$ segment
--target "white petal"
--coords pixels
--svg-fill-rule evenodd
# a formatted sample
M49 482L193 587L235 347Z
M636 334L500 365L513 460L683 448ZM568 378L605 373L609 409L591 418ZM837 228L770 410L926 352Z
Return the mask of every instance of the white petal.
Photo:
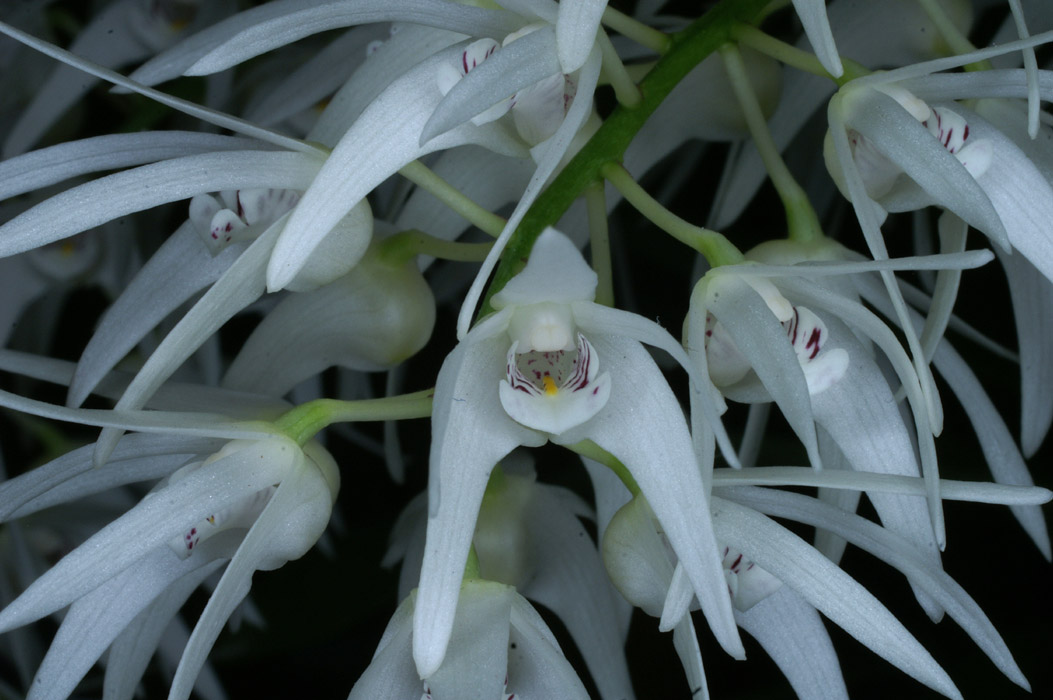
M275 433L273 426L263 422L236 422L225 416L216 414L179 412L107 410L101 409L71 409L26 398L0 390L0 405L22 412L51 419L120 430L130 430L179 434L188 436L238 438L265 438Z
M199 193L219 190L264 187L305 189L318 171L320 161L299 153L250 151L233 151L224 153L212 153L176 158L104 177L63 192L34 207L0 227L0 256L10 255L57 241L127 214L189 197Z
M146 87L92 61L84 59L45 41L41 40L0 21L0 32L18 41L79 70L148 97L157 102L209 123L297 152L312 154L318 154L319 150L314 146L212 109Z
M508 690L525 700L586 700L589 696L573 668L563 655L555 638L541 617L523 597L515 595L511 607L508 661Z
M787 585L745 612L736 612L737 623L757 640L786 676L798 697L804 700L847 700L848 694L833 645L817 612Z
M518 425L505 414L498 401L497 386L503 375L506 345L500 336L489 339L485 334L489 326L480 326L448 356L438 376L433 412L429 480L429 516L426 545L414 622L413 646L415 663L422 677L430 676L442 663L451 634L458 596L478 511L490 472L495 464L518 445L538 446L546 441L543 437Z
M784 584L793 588L805 599L866 646L921 682L951 698L962 698L952 682L931 656L889 611L864 588L815 550L787 530L748 508L714 497L714 522L721 538L782 580Z
M87 173L130 167L173 158L220 151L242 151L264 146L261 142L245 138L184 131L154 131L137 133L104 135L61 144L38 150L0 162L0 200L38 189Z
M852 358L847 375L827 392L811 397L816 420L829 433L852 468L859 471L918 477L920 473L912 443L893 395L880 369L850 331L834 319L829 320L840 343ZM930 560L934 566L940 567L940 556L924 499L914 496L900 496L878 493L867 493L885 527L913 542ZM938 620L943 613L927 596L915 589L919 602L933 620Z
M654 511L693 584L708 623L723 648L736 659L745 656L731 614L730 603L706 504L705 492L690 436L680 406L661 373L648 354L637 342L616 336L594 335L592 340L600 356L607 358L609 371L613 377L611 396L605 409L584 427L585 435L612 454L628 467Z
M692 700L709 700L708 686L706 680L701 653L693 622L690 616L685 616L676 626L673 631L674 646L676 650L685 674Z
M496 583L470 581L462 586L448 652L442 664L434 673L425 675L424 680L430 689L435 700L458 700L462 698L500 698L508 672L508 661L511 608L516 595L512 587ZM415 613L418 617L428 612L421 608L419 593Z
M468 143L478 143L507 154L512 139L496 124L464 125L430 141L424 147L416 144L425 122L442 97L434 78L439 66L459 53L460 47L452 47L427 59L393 83L373 101L341 139L294 210L285 231L275 247L267 272L267 288L273 291L284 288L292 281L321 241L345 215L377 185L406 164L430 152Z
M590 301L594 299L598 276L585 261L577 247L563 234L548 226L535 243L525 268L508 282L502 290L493 296L491 303L496 310L507 306L532 304L546 301L565 303L576 301Z
M103 691L104 700L131 700L154 652L163 653L162 638L175 627L182 627L179 619L174 616L198 586L224 563L223 558L217 560L176 581L164 591L124 629L111 645L107 657ZM183 644L189 634L183 629ZM205 697L201 684L196 689ZM203 673L199 680L206 680Z
M793 0L793 4L797 14L801 21L808 39L823 67L835 77L840 77L844 72L831 30L831 26L827 17L825 0Z
M131 436L118 447L113 456L112 469L100 470L94 469L91 458L92 446L88 445L72 451L46 464L0 483L0 521L21 517L48 507L107 490L126 483L154 480L171 473L198 454L211 454L223 445L218 439L190 438L180 435L155 435L137 434Z
M579 69L585 62L595 42L602 15L607 6L607 0L579 0L575 2L563 2L559 4L558 18L556 22L556 33L559 62L562 67L562 73L569 74Z
M624 653L624 637L619 625L626 603L619 597L608 579L597 549L578 518L557 499L555 488L539 485L529 511L530 542L534 560L539 563L534 576L519 591L554 612L564 624L581 653L602 697L631 699L633 695ZM520 688L509 687L519 693Z
M922 472L929 490L928 497L929 513L940 550L945 546L945 527L939 495L938 471L933 435L924 394L914 370L908 357L889 327L860 304L815 285L801 284L794 280L786 280L783 286L802 302L816 309L825 309L843 320L847 325L875 342L889 359L907 394L915 421L921 459ZM872 288L867 300L876 305L883 303L887 306L899 299L898 287L893 286L897 295L890 301L888 296ZM890 273L881 273L885 287L896 282ZM908 337L917 337L912 327L908 329ZM905 317L907 311L904 306L903 311Z
M181 577L194 574L194 570L203 567L212 571L222 562L199 557L181 560L165 546L154 550L127 569L72 604L63 621L35 677L27 700L69 696L79 682L119 633L166 587Z
M256 101L245 108L245 119L268 126L283 122L304 110L309 109L331 96L346 82L367 56L367 47L371 42L388 36L388 28L383 25L370 25L352 29L340 35L323 48L309 57L307 61L281 78L279 82L265 93L255 95Z

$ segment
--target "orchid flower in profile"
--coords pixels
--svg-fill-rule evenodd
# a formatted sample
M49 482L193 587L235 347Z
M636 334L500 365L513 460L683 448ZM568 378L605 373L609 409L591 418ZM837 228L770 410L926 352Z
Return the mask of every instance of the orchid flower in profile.
M588 694L543 619L512 586L471 578L460 585L459 601L451 635L450 651L440 667L421 677L414 668L412 654L414 631L413 619L419 608L419 592L413 591L402 602L392 617L369 666L350 691L349 700L402 700L419 697L423 700L460 700L468 697L533 700L587 700Z
M789 241L772 241L748 253L746 264L714 268L699 282L693 294L685 335L687 350L700 373L705 372L723 396L744 403L776 402L806 449L810 463L819 468L823 463L817 426L827 432L853 469L908 476L924 475L929 488L927 518L924 503L913 497L874 495L883 523L913 540L938 562L943 540L942 510L938 490L938 475L929 408L911 360L890 328L862 305L851 273L896 269L963 269L978 266L992 259L988 251L878 262L852 261L853 254L830 240L805 245ZM918 442L919 465L912 438L894 398L893 391L867 346L873 342L890 361L910 403Z
M625 464L651 504L685 570L717 639L734 657L743 654L734 627L716 542L712 539L704 486L682 409L641 342L665 349L686 367L690 363L680 344L658 325L632 314L593 303L597 278L568 238L549 228L538 239L526 267L491 299L496 313L482 320L445 360L436 384L429 480L429 518L413 634L414 660L425 678L441 665L449 642L459 588L480 505L493 466L516 447L591 440Z
M138 504L71 551L0 612L0 630L17 628L69 605L69 609L33 683L30 697L66 697L112 642L113 683L133 690L146 659L121 640L128 635L152 650L171 617L201 582L229 561L182 654L169 698L187 699L208 654L228 618L247 595L254 571L275 569L306 554L326 528L339 485L339 473L331 456L314 442L302 447L279 434L229 441L213 454L186 454L209 444L200 438L169 439L147 436L132 441L111 469L91 469L90 448L52 468L29 472L2 485L9 515L20 516L94 490L163 474L160 483ZM208 434L247 433L213 421ZM73 419L88 412L67 409L62 415ZM172 426L173 438L188 427ZM145 620L140 613L156 608ZM98 610L108 611L100 623ZM81 420L96 422L89 414Z

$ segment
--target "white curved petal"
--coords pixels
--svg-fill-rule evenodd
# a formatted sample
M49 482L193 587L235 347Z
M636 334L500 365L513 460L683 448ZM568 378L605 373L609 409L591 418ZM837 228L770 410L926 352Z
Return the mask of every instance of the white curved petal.
M617 594L607 577L597 549L578 518L564 506L554 489L544 486L535 489L535 497L529 508L530 545L533 549L533 559L539 563L534 577L521 587L520 592L556 613L566 627L579 650L603 698L630 700L634 698L624 653L624 637L619 624L626 604Z
M130 167L173 158L222 151L246 151L264 144L252 139L186 131L152 131L135 133L104 135L65 143L37 150L0 162L0 200L38 189L87 173Z
M224 153L209 153L172 159L107 176L65 191L28 210L0 227L0 256L7 256L59 240L128 214L205 192L234 189L271 187L293 189L305 189L318 171L320 160L299 153L251 151L233 151Z
M834 647L816 610L789 587L783 585L780 589L745 612L735 612L737 623L757 640L787 678L800 700L847 700L848 694Z
M604 410L582 428L583 436L592 440L612 454L628 467L654 511L693 584L708 623L723 648L734 657L741 658L744 654L731 613L730 602L706 503L705 489L683 413L660 371L640 343L616 336L595 335L591 338L600 356L606 358L613 380L610 400Z
M499 404L497 386L503 375L507 340L486 335L496 325L499 334L501 318L491 325L481 325L446 358L437 380L433 412L429 478L429 515L426 544L414 621L413 654L420 676L428 677L442 664L453 626L458 596L478 511L490 472L497 462L518 445L540 446L546 439L509 419Z
M224 563L224 559L219 559L174 582L132 620L111 644L107 657L102 696L108 700L131 700L154 653L164 654L164 637L173 629L183 627L176 614L196 588ZM217 700L222 700L223 695L207 694L203 686L209 679L218 686L211 669L206 667L207 675L203 673L196 689L202 696ZM182 628L183 644L189 634Z
M333 147L373 100L392 83L427 57L469 38L461 33L409 24L395 26L399 29L383 42L334 95L308 134L308 139Z
M887 381L862 344L836 319L830 318L830 323L840 345L846 349L851 359L847 375L837 384L821 394L811 397L816 420L831 436L853 469L860 471L918 477L920 473L911 439ZM912 541L930 560L934 566L940 567L940 555L924 498L868 492L868 496L886 528ZM915 589L919 602L934 621L940 618L942 611L927 595Z
M149 553L139 561L72 604L35 676L27 700L69 696L83 677L117 636L162 590L181 577L191 575L201 567L214 571L221 562L198 557L181 560L163 546Z
M939 495L939 477L932 429L929 419L931 414L916 373L917 363L912 364L893 332L871 312L858 303L816 285L802 284L795 280L785 280L782 286L803 302L816 310L824 309L844 321L847 325L875 342L889 359L900 380L909 400L914 418L920 453L922 473L928 489L928 502L930 517L939 547L943 549L946 537L942 506ZM896 299L903 300L890 273L881 273L886 290L891 283L897 295L891 299L876 288L871 288L867 300L876 305L884 304L886 310L895 304ZM908 338L917 336L912 325L908 330ZM928 370L928 364L923 364L924 369ZM903 308L905 319L907 309Z
M197 455L213 453L222 447L222 441L214 438L191 438L180 435L156 435L136 434L121 443L115 451L110 469L103 470L95 469L91 458L92 446L88 445L72 451L46 464L0 483L0 521L23 517L39 510L113 488L128 483L154 480L170 474Z
M256 100L245 109L245 119L268 126L280 123L318 104L335 93L350 77L366 58L367 48L371 42L384 38L388 35L388 28L383 25L370 25L352 29L340 35L324 48L318 51L299 67L283 76L279 82L264 94L255 96Z
M931 656L889 611L863 587L798 537L757 512L714 496L714 524L722 541L726 541L791 587L805 599L866 646L921 682L951 698L962 698L952 681Z
M858 516L849 514L800 494L751 488L728 493L729 497L747 507L740 510L744 513L751 513L750 521L764 517L751 512L748 508L754 508L773 516L786 518L833 531L899 570L936 600L1010 680L1028 690L1029 686L1002 639L981 609L956 582L941 570L935 569L909 544L876 524ZM924 651L915 660L931 659ZM827 614L823 607L810 600L821 611Z

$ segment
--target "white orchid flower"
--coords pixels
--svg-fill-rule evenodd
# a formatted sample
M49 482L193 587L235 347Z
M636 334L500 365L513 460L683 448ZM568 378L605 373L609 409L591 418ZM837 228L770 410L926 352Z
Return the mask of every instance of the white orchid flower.
M908 499L879 497L883 520L937 556L944 537L937 485L938 472L928 408L918 377L906 353L890 329L859 303L859 294L848 275L865 271L932 268L961 269L981 265L992 257L987 252L901 259L885 262L846 262L849 252L831 242L808 245L772 241L749 253L754 260L776 264L725 266L710 271L695 288L685 336L688 350L699 371L706 371L725 397L748 403L775 401L804 445L813 466L823 466L815 424L824 427L857 470L914 476L919 474L910 437L885 378L858 335L879 346L892 363L911 403L920 447L921 469L929 485L929 524L919 519L918 502ZM881 450L868 446L875 435L883 435Z
M565 625L593 677L601 698L608 700L631 700L634 696L624 652L624 642L628 627L630 609L610 584L595 544L578 518L593 518L592 510L573 493L561 488L536 482L532 464L517 468L511 457L500 464L501 471L491 482L481 506L473 539L481 578L514 586L520 594L554 612ZM405 598L418 583L425 546L425 530L427 523L427 504L423 494L409 505L397 521L384 565L392 565L402 558L398 595Z
M434 403L427 542L421 576L414 636L414 659L425 677L441 665L449 640L458 591L483 493L493 466L515 447L591 440L626 464L654 509L685 568L717 638L734 657L741 654L715 542L710 535L704 487L682 411L641 341L663 348L687 367L689 361L679 344L656 323L593 303L597 278L568 238L549 228L538 238L526 268L492 299L497 313L482 321L448 356L439 374Z
M402 700L419 697L423 700L460 700L468 697L533 700L586 700L588 694L542 618L513 587L491 581L467 580L462 584L449 653L441 666L421 678L414 669L412 657L413 619L419 604L419 594L415 591L405 598L392 617L369 666L352 689L348 700Z
M158 640L168 619L203 579L230 560L184 650L169 697L187 699L208 653L229 616L247 595L254 571L275 569L307 552L326 527L339 484L338 468L325 450L311 442L303 448L278 433L248 430L226 419L188 415L179 419L157 412L140 419L136 413L112 413L51 407L4 393L4 403L53 418L171 433L169 440L146 435L131 441L112 470L91 468L89 449L3 484L7 517L20 516L65 500L124 483L166 476L140 503L88 539L40 577L0 613L0 630L19 627L72 604L36 676L31 697L65 697L111 643L132 625L142 640ZM214 444L192 435L237 436L211 455L195 452ZM171 611L143 627L138 614L155 604ZM124 671L141 674L140 653L120 657ZM98 618L100 609L107 611L103 622ZM117 681L128 688L128 677Z

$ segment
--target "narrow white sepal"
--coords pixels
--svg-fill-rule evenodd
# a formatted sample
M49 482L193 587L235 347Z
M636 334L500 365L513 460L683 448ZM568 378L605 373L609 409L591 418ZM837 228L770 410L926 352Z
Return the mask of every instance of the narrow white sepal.
M607 5L607 0L574 0L573 2L560 2L555 28L559 63L564 74L569 74L579 69L586 61L596 39L596 33L599 29L602 15Z

